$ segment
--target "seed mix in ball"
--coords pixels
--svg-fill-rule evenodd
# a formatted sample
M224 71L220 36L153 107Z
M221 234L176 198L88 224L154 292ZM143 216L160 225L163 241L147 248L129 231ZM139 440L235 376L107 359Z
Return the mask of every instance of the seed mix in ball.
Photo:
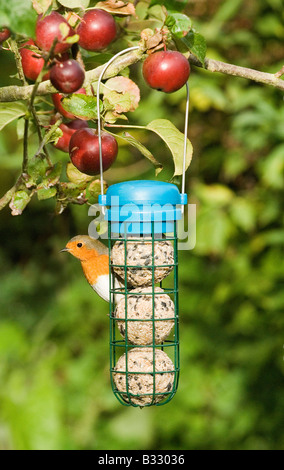
M140 287L147 286L152 284L152 268L151 268L153 260L152 251L152 241L116 241L112 249L111 255L112 265L125 265L125 242L127 251L126 260L126 266L136 266L127 268L127 284L133 287ZM154 282L157 283L162 281L173 270L174 258L174 251L171 242L167 240L154 242L154 266L160 266L158 267L154 267ZM120 278L125 279L125 272L124 267L113 266L113 270Z
M163 342L168 336L173 328L175 311L174 304L170 297L159 287L155 287L154 292L154 321L153 318L153 304L152 287L148 287L132 289L127 297L127 326L127 333L126 335L125 308L125 298L121 299L117 305L114 314L117 319L123 319L123 321L117 321L118 328L123 337L127 336L127 341L132 344L141 345L153 344L153 322L155 333L155 343L158 344Z
M174 371L174 364L164 351L155 349L155 367L153 363L154 353L153 348L134 348L128 351L127 366L127 374L128 380L126 380L126 354L123 354L118 360L114 369L117 372L113 372L113 377L115 385L118 391L123 393L123 398L128 402L141 406L143 406L162 401L173 388L175 374ZM154 388L154 375L155 377L155 391Z

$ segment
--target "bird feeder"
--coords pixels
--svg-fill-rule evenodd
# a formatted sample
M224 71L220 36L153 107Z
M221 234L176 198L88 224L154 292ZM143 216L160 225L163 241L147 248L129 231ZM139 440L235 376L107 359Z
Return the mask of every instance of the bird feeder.
M98 199L108 225L109 269L109 285L110 293L109 310L110 332L109 342L110 348L110 373L112 390L122 405L139 407L168 404L177 391L180 367L179 350L179 310L178 287L178 249L177 222L181 219L184 206L187 202L187 196L184 191L185 181L183 170L182 192L173 184L167 182L143 180L122 182L110 186L103 195L103 179L100 119L98 110L98 130L100 149L101 175L101 194ZM189 94L187 85L187 100L184 154L184 171L187 139L187 121ZM99 96L100 81L108 65L120 54L136 47L118 53L105 66L99 79L97 96Z

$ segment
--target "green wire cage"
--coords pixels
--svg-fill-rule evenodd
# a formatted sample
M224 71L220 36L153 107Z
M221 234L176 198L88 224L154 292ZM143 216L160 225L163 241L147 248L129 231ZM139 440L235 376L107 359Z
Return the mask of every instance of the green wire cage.
M144 407L155 405L159 406L168 403L176 393L178 385L180 368L179 343L178 257L177 221L181 219L184 205L188 202L185 192L185 162L187 138L189 91L186 83L187 97L185 127L182 189L181 194L175 184L158 181L132 181L115 184L109 187L105 195L103 193L103 175L100 112L98 106L98 131L100 155L100 165L101 193L99 201L108 224L109 268L109 281L110 297L109 308L110 330L110 375L112 390L120 403L127 406ZM136 48L134 47L120 52L107 63L98 79L97 96L99 96L100 83L106 69L115 58L123 53Z
M165 404L173 397L177 390L180 366L179 359L179 328L177 222L181 217L180 205L186 203L186 195L180 194L175 184L153 181L132 181L112 185L100 200L101 204L107 206L106 217L108 224L110 291L109 315L110 319L110 363L111 381L113 392L122 404L142 407Z

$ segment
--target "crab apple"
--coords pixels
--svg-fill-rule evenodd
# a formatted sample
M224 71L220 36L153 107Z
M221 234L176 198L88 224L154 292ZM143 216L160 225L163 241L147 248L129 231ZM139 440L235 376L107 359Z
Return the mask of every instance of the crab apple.
M111 14L103 10L99 9L93 9L86 12L81 21L77 29L77 33L79 36L79 45L84 49L90 51L99 51L105 48L115 39L117 32L116 23Z
M76 119L76 116L69 112L64 109L62 105L62 100L64 97L64 95L60 93L56 93L52 94L52 100L54 105L56 109L60 114L68 119ZM74 93L77 94L86 94L86 90L84 88L80 88Z
M71 137L78 129L84 128L88 127L88 123L85 121L78 119L76 119L69 123L61 123L59 127L62 130L63 134L58 140L56 144L54 144L55 147L60 150L67 153L69 152L69 145Z
M72 162L77 169L83 173L90 175L97 175L100 171L99 146L99 140L97 131L90 128L84 128L76 131L71 137L69 147L69 154ZM107 170L112 165L116 158L118 151L118 145L116 139L111 135L103 131L101 135L102 147L102 153L103 171Z
M65 18L56 11L52 11L49 15L45 16L40 15L37 20L36 29L36 43L38 47L44 51L50 51L50 50L56 37L58 41L55 47L54 51L54 55L67 51L72 45L64 41L67 37L73 36L75 33L68 23ZM67 36L63 36L61 29L62 24L66 25L68 30Z
M61 62L57 62L51 67L50 72L50 80L54 87L61 92L69 94L74 92L81 88L85 78L85 73L82 67L75 59L71 59Z
M40 73L44 65L44 60L41 55L37 54L34 50L24 47L28 45L31 46L35 46L34 40L30 39L24 43L23 47L20 48L20 52L23 70L25 77L33 81L35 81Z
M65 52L63 53L58 55L54 57L54 61L55 60L58 62L60 62L68 60L70 57L70 56L69 52ZM49 80L50 78L50 71L49 69L45 75L44 75L42 80ZM50 67L50 64L49 65Z
M142 70L144 79L150 87L166 93L172 93L184 86L188 79L190 74L190 66L188 61L179 51L160 51L149 55L143 64Z
M6 27L0 27L0 44L1 44L5 41L10 37L11 33L10 29Z

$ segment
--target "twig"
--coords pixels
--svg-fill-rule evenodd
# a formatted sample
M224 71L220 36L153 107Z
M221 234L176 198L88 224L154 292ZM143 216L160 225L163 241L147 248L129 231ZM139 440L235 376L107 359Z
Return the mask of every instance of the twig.
M41 128L36 111L35 110L33 106L32 111L33 119L34 119L36 126L39 142L41 143L43 139L42 136ZM52 166L52 164L47 148L45 144L43 147L44 154L45 152L45 157L50 167Z
M58 40L59 39L55 38L49 52L48 53L45 57L44 60L44 64L36 80L34 86L33 84L31 94L30 96L29 109L30 111L33 106L35 97L38 93L38 89L40 86L42 82L42 78L43 76L46 72L46 67L50 59L53 55L54 50Z
M19 77L23 84L24 85L26 86L27 85L27 81L23 71L21 55L20 54L17 43L13 38L10 38L8 41L9 47L11 51L14 55L17 69Z
M282 66L282 67L279 71L274 74L276 78L280 78L283 74L284 76L284 66Z
M22 170L22 174L23 174L27 173L28 159L28 138L29 122L29 118L27 115L25 118L24 129L23 148L23 155Z
M49 142L50 138L54 132L59 126L61 124L62 120L60 117L52 126L48 132L47 132L43 138L37 151L34 156L37 157L41 152L47 143ZM52 165L53 164L49 165L52 166Z
M41 84L43 75L46 73L46 68L48 63L50 59L53 55L58 40L59 39L55 38L49 52L44 59L44 64L35 82L30 99L28 108L33 117L36 127L40 145L42 151L44 151L45 157L49 165L49 166L53 166L49 156L48 151L45 144L45 139L42 138L41 126L40 125L36 112L34 105L34 100L35 100L38 88Z

